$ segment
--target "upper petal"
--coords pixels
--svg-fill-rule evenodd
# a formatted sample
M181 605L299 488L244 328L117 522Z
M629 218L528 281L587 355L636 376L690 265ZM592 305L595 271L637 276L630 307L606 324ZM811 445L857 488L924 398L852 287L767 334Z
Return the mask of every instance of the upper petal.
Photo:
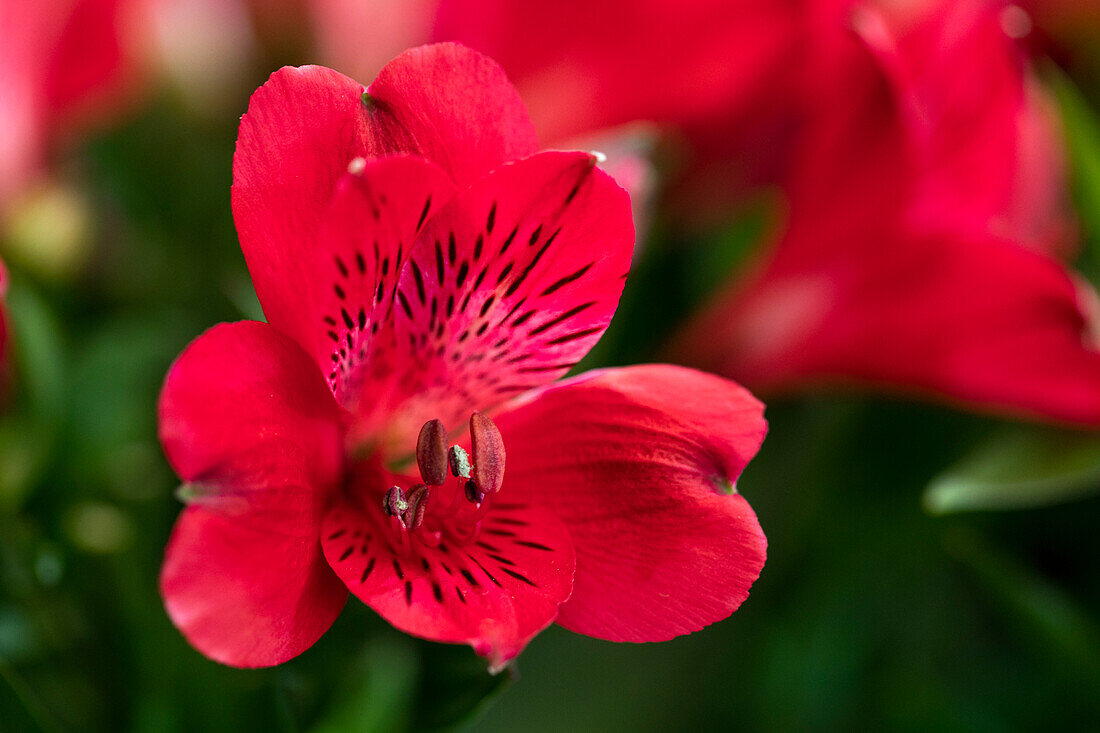
M513 395L555 379L570 369L602 335L616 308L633 249L633 227L627 194L584 153L547 152L501 167L465 191L425 225L401 275L394 312L394 342L382 361L375 364L358 417L360 432L372 432L384 426L391 440L408 440L427 419L438 418L451 428L465 421L473 410L488 408Z
M179 519L168 548L161 576L161 589L170 618L194 646L209 657L233 666L264 666L280 663L304 651L329 627L345 601L346 590L322 559L319 530L323 506L342 471L342 439L339 411L315 365L294 342L266 323L244 322L217 326L198 338L179 357L168 374L159 404L160 437L169 461L196 499Z
M423 221L425 200L437 209L453 195L453 184L466 185L506 162L535 152L535 140L519 98L498 67L488 58L453 43L412 49L386 66L365 95L362 85L332 70L314 66L280 69L253 95L241 125L234 159L233 212L244 255L268 321L295 337L328 370L331 344L324 344L324 316L341 322L340 303L333 303L334 246L351 238L333 223L332 201L350 169L370 184L375 200L360 202L363 226L353 226L361 243L395 250L404 241L406 254L417 224ZM372 160L409 152L422 159L376 166ZM373 214L379 224L369 234L359 231ZM345 201L343 219L348 219L349 206Z
M247 217L251 236L241 233L241 244L268 321L301 344L327 376L334 393L350 408L353 377L361 364L369 361L377 343L376 335L392 319L393 295L400 269L412 248L420 225L453 196L453 184L442 170L421 158L393 156L379 159L351 159L350 168L336 182L312 237L294 228L280 229L276 220L261 224L267 213L238 207L238 227ZM256 230L265 227L262 237Z
M384 152L412 152L432 161L447 171L460 186L469 184L500 165L533 154L538 148L534 130L522 101L498 64L490 58L459 44L444 43L410 49L387 64L367 89L368 145L375 155Z
M316 317L319 273L318 232L334 194L337 182L348 173L349 163L366 152L363 140L365 124L360 101L363 86L334 71L316 66L280 69L251 96L248 112L242 117L233 165L232 206L239 239L258 296L268 321L295 337L312 356L318 352L314 337L325 333L317 327L311 330L310 316ZM299 262L309 263L303 278Z
M759 447L766 431L762 405L741 387L720 378L675 366L649 365L591 372L525 396L494 417L508 447L508 465L501 494L550 507L567 525L577 554L573 596L561 609L559 623L575 631L615 641L657 641L694 631L728 616L741 604L764 564L766 540L748 503L732 490L735 480Z

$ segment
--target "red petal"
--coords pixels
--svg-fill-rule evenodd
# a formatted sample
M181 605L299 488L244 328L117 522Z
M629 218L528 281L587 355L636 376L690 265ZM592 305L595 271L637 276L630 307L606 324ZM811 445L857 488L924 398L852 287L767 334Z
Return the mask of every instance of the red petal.
M281 231L269 224L265 236L257 236L259 226L249 228L256 236L241 235L242 247L268 321L304 346L326 375L335 393L350 408L356 395L356 384L351 384L360 364L370 359L373 342L380 325L392 321L393 293L399 271L414 242L419 225L453 195L453 185L439 168L422 159L399 156L354 162L353 172L341 176L313 239L293 230ZM238 208L238 227L244 216Z
M387 66L372 85L370 102L364 102L362 85L324 67L283 68L253 95L241 125L234 161L233 210L243 250L268 321L292 335L318 360L326 374L333 369L330 358L341 346L325 339L330 329L343 341L341 304L334 278L348 269L365 291L378 284L356 273L349 258L338 271L335 257L377 242L392 259L403 243L406 255L418 222L426 215L425 202L438 209L454 192L444 173L427 161L375 162L373 158L401 151L414 152L441 166L457 183L466 184L511 159L533 153L536 144L518 97L494 62L461 47L448 44L411 50ZM366 192L338 192L340 180L349 177L349 166L361 174ZM338 322L336 330L325 326L324 317ZM358 309L348 312L357 324ZM371 223L371 212L382 212Z
M445 43L411 49L387 64L367 90L373 102L366 105L369 120L368 139L371 150L413 152L432 161L447 171L460 186L467 185L504 163L531 155L538 149L534 130L520 97L499 66L490 58L458 44Z
M914 216L934 220L960 218L980 226L992 220L1003 235L1056 243L1071 225L1065 203L1065 185L1060 179L1062 151L1058 128L1042 117L1044 103L1026 66L1023 51L1005 32L1004 6L992 3L967 1L932 3L907 17L886 18L897 41L896 62L903 70L904 80L896 80L899 95L912 97L920 115L910 119L914 138L924 141L927 168L917 194L920 199Z
M1096 348L1094 293L1079 286L1054 261L1005 240L947 232L900 238L874 256L836 247L831 260L802 269L775 268L697 321L687 338L693 362L739 379L760 389L780 389L827 381L861 380L906 391L927 391L985 409L1086 424L1100 424L1100 353Z
M366 2L359 0L313 0L308 6L320 57L328 64L358 78L374 78L386 63L405 50L431 40L431 29L434 19L434 7L439 0L373 0Z
M179 357L168 374L159 405L161 440L170 463L184 481L194 484L198 502L182 514L169 545L161 577L161 589L170 618L197 649L217 661L236 666L275 665L304 651L329 627L342 606L347 592L322 559L319 537L322 507L342 471L342 443L338 409L314 364L294 342L267 324L243 322L216 326L192 343Z
M559 605L570 596L575 558L567 529L551 512L516 503L508 503L508 498L491 506L475 542L456 544L445 536L438 548L425 545L413 536L407 550L401 550L394 534L385 526L379 501L365 507L350 499L337 504L324 519L323 540L326 558L349 589L399 630L434 641L469 644L497 670L521 651L528 641L556 618Z
M275 72L251 97L248 113L242 117L233 168L232 204L237 231L256 291L269 322L291 334L316 358L320 358L318 338L324 336L317 311L320 285L314 277L297 277L302 259L314 263L305 273L313 276L322 258L309 255L319 249L318 232L334 194L337 182L348 173L349 163L365 152L361 101L362 86L339 73L319 67L287 68ZM335 267L330 256L325 264Z
M732 2L728 0L694 0L690 2L649 2L642 11L633 0L560 0L552 3L473 0L444 0L440 6L435 32L437 38L462 41L498 60L519 88L545 140L556 140L638 120L672 123L688 133L700 154L729 155L743 139L732 130L775 96L774 87L783 82L797 34L799 5L786 2Z
M566 522L576 550L577 566L572 599L562 606L559 623L575 631L615 641L657 641L694 631L728 616L745 600L764 563L766 542L751 507L731 489L739 474L758 449L766 431L762 405L745 390L728 381L681 367L650 365L588 373L528 396L495 417L508 449L508 466L500 496L506 500L516 497L547 506Z
M826 381L858 380L905 391L927 391L984 408L1090 424L1100 423L1100 375L1088 311L1071 276L1054 262L1023 250L1034 233L1057 230L1050 193L1009 178L1047 175L1017 149L1026 110L1021 62L988 5L943 4L913 29L899 30L881 13L862 12L857 23L864 44L846 41L839 72L827 74L821 116L806 135L799 175L790 187L792 223L764 268L699 319L683 339L682 359L736 378L758 390L788 388ZM993 237L988 231L1014 230L1013 242ZM990 79L984 88L976 68ZM837 104L839 88L848 102Z
M458 196L426 225L400 278L392 359L378 368L377 378L369 383L369 414L363 414L360 429L384 424L393 442L412 441L424 421L439 417L450 429L466 421L473 410L487 409L510 396L555 379L570 369L602 335L617 305L632 253L633 228L627 194L584 153L548 152L500 168Z

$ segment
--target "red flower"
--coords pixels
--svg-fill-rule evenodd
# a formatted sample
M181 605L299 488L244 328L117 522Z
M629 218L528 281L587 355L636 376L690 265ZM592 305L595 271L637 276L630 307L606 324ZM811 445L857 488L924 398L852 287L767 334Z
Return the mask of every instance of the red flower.
M46 160L48 147L57 138L116 113L131 99L140 74L142 18L145 8L142 0L46 0L42 2L5 2L0 8L0 99L4 108L4 126L0 133L0 208L39 173Z
M275 665L306 650L332 623L350 590L398 628L426 639L468 643L499 668L554 619L574 631L623 642L667 639L724 618L743 601L764 560L765 541L751 508L731 487L766 432L761 405L744 390L721 379L674 366L642 366L593 372L550 386L586 353L612 318L630 261L633 233L627 196L584 152L537 152L532 128L517 94L494 63L464 47L446 44L413 49L389 64L368 88L324 67L283 68L255 93L242 123L234 165L233 207L242 247L268 321L218 325L192 343L171 368L160 402L161 441L190 501L172 536L161 579L168 614L194 646L212 659L239 666ZM447 429L463 450L445 452Z
M1092 326L1094 292L1041 250L1049 250L1069 227L1060 204L1061 185L1053 196L1037 182L1058 179L1049 155L1034 155L1037 118L1024 62L1003 31L1001 9L986 3L947 3L905 20L865 8L853 18L858 35L847 32L847 15L817 48L822 84L816 91L821 113L806 130L798 156L800 164L787 187L791 212L785 233L763 263L699 319L680 344L689 361L743 380L755 389L778 390L836 381L870 383L897 390L927 392L986 409L1085 424L1100 425L1100 359Z

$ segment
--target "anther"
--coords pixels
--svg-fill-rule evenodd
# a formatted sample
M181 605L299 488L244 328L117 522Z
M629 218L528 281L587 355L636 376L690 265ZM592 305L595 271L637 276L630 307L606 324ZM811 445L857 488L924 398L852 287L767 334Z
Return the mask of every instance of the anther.
M498 429L490 418L476 411L470 418L471 443L473 459L472 476L477 488L485 494L497 493L502 486L505 467L505 451L503 439Z
M485 494L477 486L473 480L466 480L464 488L465 496L468 501L475 504L479 504L484 500Z
M454 477L469 479L471 474L471 465L468 453L461 447L457 445L453 445L450 449L449 454L449 463L451 472Z
M410 506L401 488L397 486L393 486L386 493L383 503L383 508L387 515L394 517L401 517Z
M402 516L403 521L410 531L417 529L423 522L427 506L427 502L429 495L429 488L422 484L415 487L410 490L407 498L407 507Z
M416 450L416 459L422 479L426 484L437 486L444 483L447 473L447 463L446 432L441 420L433 419L423 425L418 438Z

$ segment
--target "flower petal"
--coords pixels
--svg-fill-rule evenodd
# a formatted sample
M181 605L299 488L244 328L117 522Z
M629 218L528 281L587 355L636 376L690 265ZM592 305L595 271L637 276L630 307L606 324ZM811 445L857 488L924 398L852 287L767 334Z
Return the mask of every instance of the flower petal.
M292 337L307 350L327 376L331 387L344 404L354 391L347 384L359 363L369 360L375 335L391 316L394 289L402 264L412 248L419 226L453 196L453 184L439 168L422 159L403 156L353 161L352 170L338 180L314 239L301 238L294 232L280 232L272 227L264 238L240 239L269 322Z
M455 542L445 535L437 548L424 544L413 535L403 550L395 533L382 522L381 501L366 507L347 497L335 505L325 518L323 541L326 559L351 591L398 629L429 640L470 644L478 654L489 659L491 670L496 671L520 652L529 640L553 621L562 602L570 596L574 567L573 549L567 529L552 512L518 503L494 503L485 517L476 540L464 544Z
M427 215L425 200L436 210L454 194L451 180L464 186L505 162L535 152L535 140L521 102L499 68L488 58L452 43L415 49L393 60L372 84L369 98L360 84L332 70L314 66L280 69L253 96L242 120L234 159L233 212L243 251L267 320L296 338L330 372L333 344L324 342L327 331L322 318L345 321L333 299L334 247L350 237L339 225L354 229L360 238L377 239L383 248L409 247L417 223ZM350 170L368 182L376 200L364 204L358 218L366 221L372 212L381 212L371 233L371 222L334 222L330 204ZM382 164L372 159L409 151L427 160Z
M248 667L278 664L304 651L330 626L345 601L346 590L321 557L319 535L322 507L342 470L342 444L339 411L316 367L293 341L265 323L243 322L216 326L192 343L179 357L168 374L159 404L160 436L167 457L195 500L179 519L169 545L161 576L161 590L169 616L191 643L204 654L227 665Z
M650 365L590 372L526 396L495 416L509 455L501 497L535 502L553 510L567 525L576 550L577 564L573 595L562 607L558 622L574 631L614 641L656 641L695 631L732 613L745 600L764 563L766 540L748 503L731 488L742 470L757 451L766 431L762 405L741 387L717 377L674 366Z
M954 232L933 232L900 236L872 257L865 248L854 254L827 242L818 242L822 250L834 248L832 259L803 268L774 266L748 287L732 294L695 322L684 339L684 356L695 364L742 380L758 389L776 391L815 383L859 380L905 392L927 392L988 410L1091 425L1100 424L1100 353L1096 344L1096 294L1087 286L1077 284L1061 266L1045 256L998 238Z
M368 143L372 152L413 152L439 165L461 186L467 185L505 163L531 155L538 150L534 129L522 100L497 63L488 57L459 44L443 43L411 49L387 64L367 89Z
M395 339L390 361L378 366L369 388L369 411L358 416L361 432L384 426L391 441L409 440L426 420L439 417L450 428L465 421L473 410L486 409L514 395L557 378L569 370L601 336L615 311L629 265L633 246L633 227L627 194L584 153L548 152L502 167L459 195L449 206L428 221L402 273L397 292Z

